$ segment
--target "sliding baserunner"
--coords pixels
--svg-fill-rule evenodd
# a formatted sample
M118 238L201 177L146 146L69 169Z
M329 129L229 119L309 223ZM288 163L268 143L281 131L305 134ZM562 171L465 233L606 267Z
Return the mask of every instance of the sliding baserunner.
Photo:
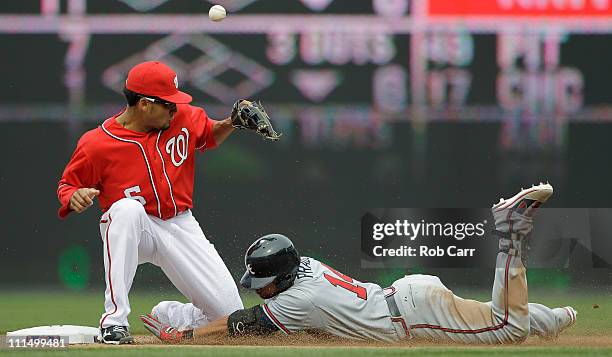
M543 305L528 303L525 259L533 224L532 218L537 208L553 194L553 187L548 184L541 184L520 192L508 200L502 200L492 207L499 244L491 302L482 302L464 299L453 294L436 276L422 275L410 275L395 281L390 287L382 289L379 285L357 281L312 258L300 257L292 242L284 235L272 234L260 238L248 248L245 258L246 271L240 282L243 287L255 290L265 300L263 305L238 310L205 326L189 329L189 305L173 302L162 303L154 308L151 314L140 316L147 328L163 341L176 342L197 337L260 335L281 331L287 334L302 330L318 330L342 337L362 340L399 341L405 338L421 338L468 343L515 343L524 341L530 335L553 337L576 322L576 311L570 307L551 309ZM182 316L171 315L168 311L184 311ZM183 331L174 327L187 326Z

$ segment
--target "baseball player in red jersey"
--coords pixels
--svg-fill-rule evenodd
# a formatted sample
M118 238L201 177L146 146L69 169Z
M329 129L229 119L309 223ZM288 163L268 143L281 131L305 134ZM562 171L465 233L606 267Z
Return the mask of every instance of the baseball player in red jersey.
M105 311L100 320L101 341L110 344L132 343L128 328L129 303L128 295L138 264L149 262L159 266L181 293L191 300L194 324L203 324L243 308L234 280L214 247L207 239L191 212L194 180L194 153L219 146L233 132L232 117L219 121L211 120L202 108L189 105L193 97L178 90L177 75L171 68L160 62L144 62L133 67L128 74L124 91L128 104L124 111L107 119L97 128L87 132L81 137L60 181L57 192L61 205L59 216L63 218L73 211L80 213L92 205L94 197L98 198L103 213L100 219L100 230L103 246L106 285L105 298Z

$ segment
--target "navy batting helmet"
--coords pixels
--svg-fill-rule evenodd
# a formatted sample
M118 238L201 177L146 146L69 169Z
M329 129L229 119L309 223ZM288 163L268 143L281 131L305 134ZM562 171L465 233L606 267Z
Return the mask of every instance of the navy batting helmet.
M279 292L288 289L294 282L300 262L300 258L298 253L290 239L283 235L279 234L269 234L258 239L248 248L245 254L245 263L246 271L241 279L240 284L246 288L256 290L264 287L274 281Z

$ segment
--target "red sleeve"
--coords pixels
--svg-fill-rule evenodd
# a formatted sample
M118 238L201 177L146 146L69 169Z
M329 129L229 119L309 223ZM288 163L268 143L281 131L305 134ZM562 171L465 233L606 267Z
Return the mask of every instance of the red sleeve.
M202 151L215 148L217 144L213 134L213 129L214 121L209 118L203 108L192 107L192 113L191 113L194 124L196 135L196 150Z
M64 218L72 211L68 207L69 201L73 193L80 188L96 188L99 181L96 178L95 168L85 151L83 143L83 139L81 139L78 144L69 162L66 167L58 184L57 193L61 206L57 213L60 218Z

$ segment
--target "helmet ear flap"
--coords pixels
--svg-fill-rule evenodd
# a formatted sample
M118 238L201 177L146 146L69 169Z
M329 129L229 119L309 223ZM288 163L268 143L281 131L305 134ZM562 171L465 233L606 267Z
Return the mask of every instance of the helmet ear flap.
M274 282L277 288L277 290L276 294L278 294L290 288L293 284L297 276L297 272L290 272L290 273L279 276L278 275Z

